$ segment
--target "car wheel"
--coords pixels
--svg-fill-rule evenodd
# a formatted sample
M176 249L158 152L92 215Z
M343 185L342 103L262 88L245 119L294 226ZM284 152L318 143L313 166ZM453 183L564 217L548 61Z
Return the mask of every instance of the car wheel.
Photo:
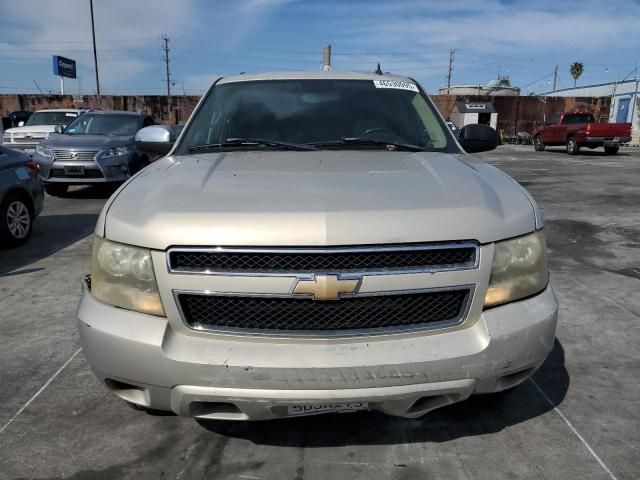
M545 149L545 145L540 135L537 135L534 139L533 144L534 142L534 147L535 151L544 151Z
M576 141L575 137L571 136L567 140L566 148L569 155L575 155L579 153L580 148Z
M607 155L615 155L617 154L619 150L619 146L605 146L604 148L606 156Z
M32 231L32 222L33 218L31 209L25 195L15 193L11 193L4 199L0 205L0 243L9 246L17 246L25 243L31 235Z
M62 184L47 184L46 186L45 184L45 189L46 193L52 196L56 196L59 197L63 196L67 193L68 187L68 185Z

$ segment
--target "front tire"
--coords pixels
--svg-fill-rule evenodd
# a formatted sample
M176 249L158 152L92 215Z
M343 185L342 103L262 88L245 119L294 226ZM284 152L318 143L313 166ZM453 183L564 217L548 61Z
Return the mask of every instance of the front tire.
M604 149L606 155L615 155L617 154L619 150L619 146L605 146Z
M62 184L47 184L46 186L45 184L45 189L46 193L52 196L60 197L64 196L67 192L68 188L68 185Z
M580 148L575 137L574 136L570 136L567 140L566 146L567 152L570 155L577 155L579 152Z
M33 215L29 204L25 196L17 193L11 193L4 199L0 205L0 243L7 246L12 247L18 246L27 242L32 233Z
M539 151L541 152L545 150L545 145L543 140L541 136L537 135L534 139L533 144L534 142L534 147L535 151Z

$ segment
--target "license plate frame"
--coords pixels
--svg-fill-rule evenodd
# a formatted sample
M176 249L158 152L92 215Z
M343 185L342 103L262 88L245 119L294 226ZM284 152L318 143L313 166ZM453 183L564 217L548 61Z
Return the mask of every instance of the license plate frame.
M84 176L85 173L84 166L76 165L70 165L62 167L64 168L64 172L66 176Z
M302 416L315 415L327 413L347 413L365 410L369 409L367 402L335 402L333 403L311 404L304 404L288 405L287 410L289 416Z

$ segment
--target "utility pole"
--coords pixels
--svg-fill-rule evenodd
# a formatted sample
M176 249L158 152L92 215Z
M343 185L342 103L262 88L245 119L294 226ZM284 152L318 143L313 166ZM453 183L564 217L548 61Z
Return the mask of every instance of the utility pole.
M449 63L447 81L447 93L448 95L450 90L451 84L451 79L453 67L455 49L450 49Z
M168 113L169 121L171 121L172 112L171 91L170 86L171 86L169 65L170 61L169 56L169 39L165 33L162 37L164 44L163 48L164 54L163 60L165 61L166 69L166 78L168 103Z
M558 66L557 64L556 64L553 75L553 90L555 93L557 85Z
M96 81L96 92L99 98L101 94L100 89L98 67L95 34L94 16L93 7L93 0L90 0L91 24L92 29L93 49L94 61Z
M323 46L323 51L321 68L323 71L327 71L331 70L331 46L332 45L328 44Z
M635 74L635 87L634 94L632 99L631 114L630 121L632 125L632 136L634 136L634 128L636 124L636 120L634 117L635 112L636 104L640 104L640 101L638 97L638 88L640 81L640 63L636 63ZM637 143L640 143L640 137L635 139Z

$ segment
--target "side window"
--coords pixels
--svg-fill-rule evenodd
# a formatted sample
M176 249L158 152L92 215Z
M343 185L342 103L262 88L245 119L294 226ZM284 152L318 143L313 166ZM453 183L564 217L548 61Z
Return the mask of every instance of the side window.
M146 115L143 121L143 127L154 125L155 123L152 117Z

